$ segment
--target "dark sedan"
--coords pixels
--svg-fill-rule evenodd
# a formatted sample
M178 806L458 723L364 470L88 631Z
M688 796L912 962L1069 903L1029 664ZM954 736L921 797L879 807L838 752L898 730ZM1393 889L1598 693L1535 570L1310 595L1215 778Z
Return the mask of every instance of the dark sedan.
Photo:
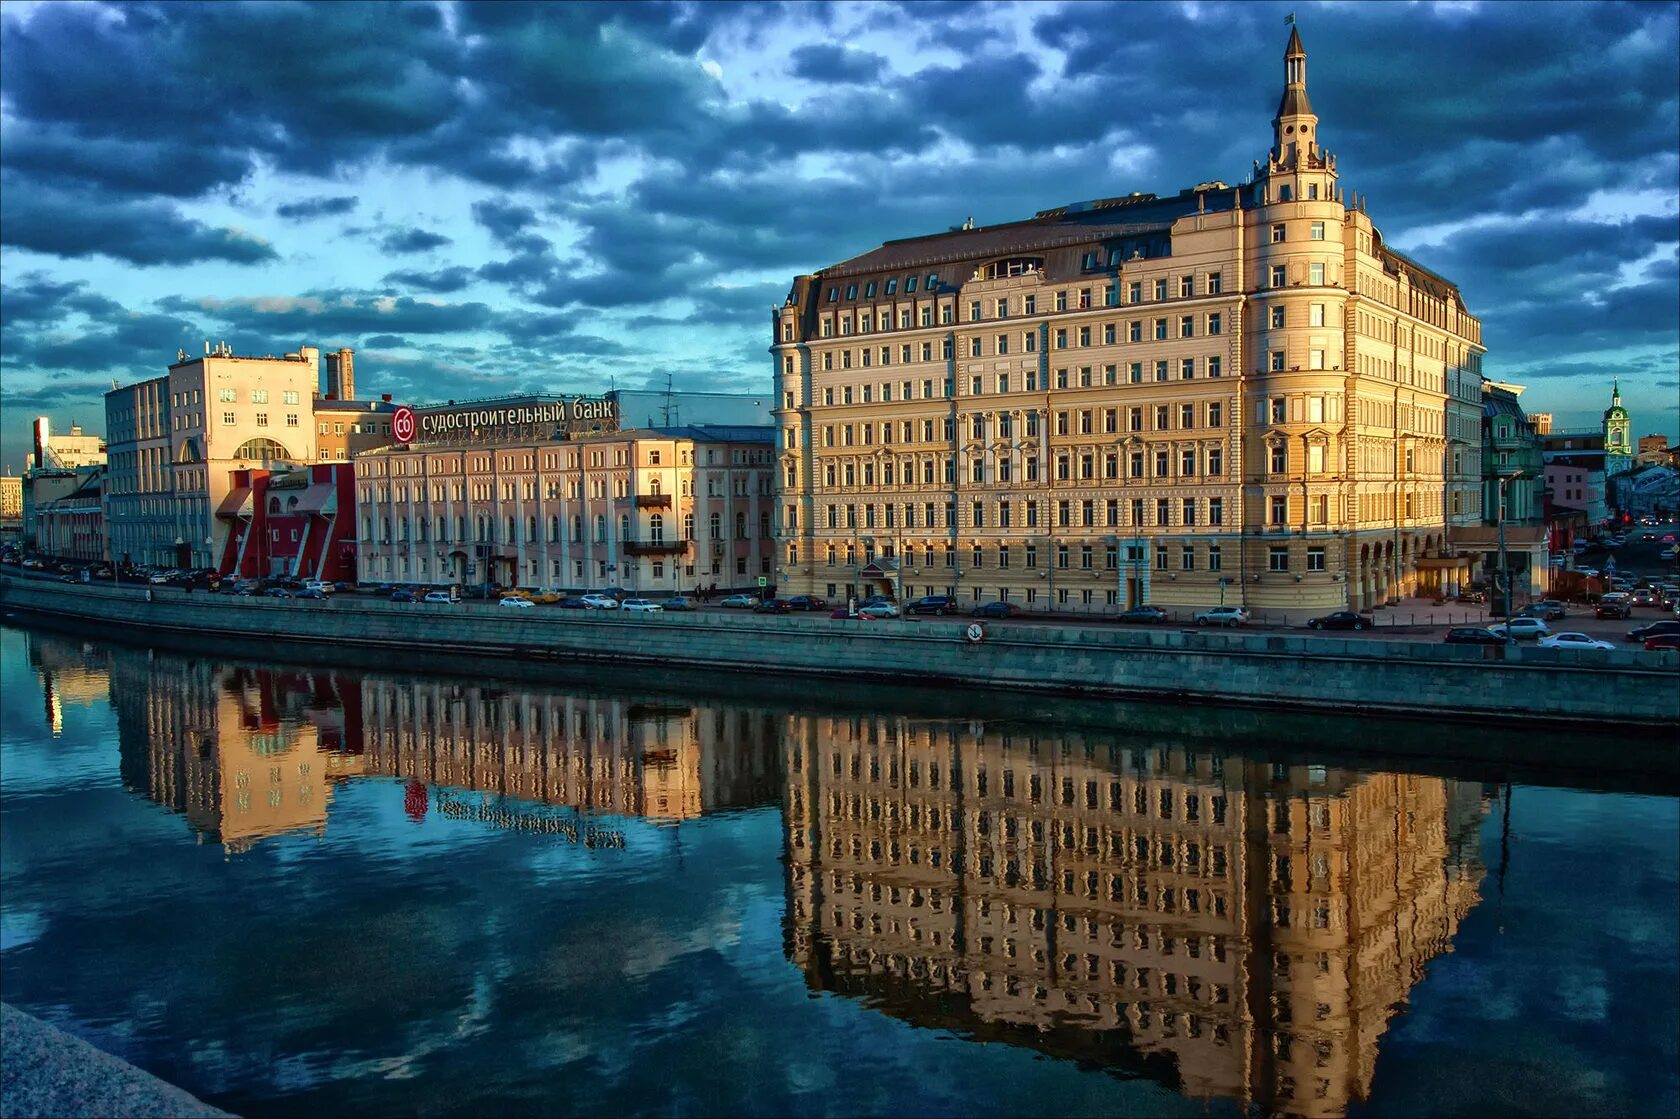
M1670 634L1680 634L1680 620L1674 621L1663 620L1650 623L1644 626L1635 628L1628 633L1628 639L1642 642L1661 635Z
M1020 615L1023 611L1019 606L1013 603L1002 601L995 601L974 607L971 612L972 616L982 618L1011 618Z
M774 600L778 601L785 601L789 610L813 612L828 610L829 606L821 597L810 595L797 595L784 600Z
M1307 624L1309 628L1317 630L1348 630L1361 631L1369 627L1370 623L1358 613L1340 611L1309 620Z
M1506 639L1486 628L1480 627L1460 627L1449 630L1445 636L1444 641L1450 644L1501 645L1507 644Z
M1622 620L1629 619L1632 614L1632 607L1625 599L1609 602L1601 602L1594 608L1594 613L1597 618Z
M955 613L958 608L957 600L950 596L924 596L909 603L905 610L905 614L932 614L936 616L942 616L948 613Z
M588 604L579 596L565 596L556 600L554 605L563 609L588 609Z
M1162 624L1168 620L1169 615L1162 607L1150 605L1140 605L1122 612L1118 617L1119 622L1133 624Z
M389 597L389 601L403 603L413 603L418 601L413 592L405 589L393 590Z
M793 608L788 600L773 598L762 601L753 607L753 613L785 614L793 612Z

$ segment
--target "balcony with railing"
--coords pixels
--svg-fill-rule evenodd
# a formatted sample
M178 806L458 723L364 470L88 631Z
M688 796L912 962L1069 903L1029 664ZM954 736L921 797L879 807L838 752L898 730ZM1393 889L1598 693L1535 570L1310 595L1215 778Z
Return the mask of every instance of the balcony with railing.
M639 494L635 496L635 506L639 509L668 509L672 507L672 496L667 493Z
M621 541L622 553L629 556L654 555L678 555L687 552L689 541L682 539L637 539Z

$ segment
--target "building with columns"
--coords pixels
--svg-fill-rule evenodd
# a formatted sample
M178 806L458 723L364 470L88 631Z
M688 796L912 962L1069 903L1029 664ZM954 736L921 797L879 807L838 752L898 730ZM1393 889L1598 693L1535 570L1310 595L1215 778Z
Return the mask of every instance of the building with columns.
M655 594L689 590L698 585L756 589L759 576L773 582L773 437L769 426L695 426L617 430L617 408L610 400L526 397L420 409L412 442L375 450L357 457L358 575L361 581L581 589L618 586Z
M1211 180L1167 197L1136 193L1049 208L1026 220L897 240L796 280L772 319L778 449L779 582L794 593L952 593L969 602L1003 598L1032 608L1100 614L1147 602L1193 607L1222 602L1269 608L1370 608L1418 589L1420 560L1448 554L1447 528L1479 517L1481 329L1454 284L1390 248L1361 203L1345 194L1335 157L1323 148L1307 93L1305 50L1292 32L1269 151L1241 186Z

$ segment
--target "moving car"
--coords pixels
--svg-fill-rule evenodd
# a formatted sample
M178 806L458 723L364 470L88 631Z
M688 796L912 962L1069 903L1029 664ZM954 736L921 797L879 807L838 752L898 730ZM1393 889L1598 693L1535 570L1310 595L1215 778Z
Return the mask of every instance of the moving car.
M793 609L786 599L772 598L757 603L753 608L753 613L791 613Z
M271 587L263 592L263 596L280 599L289 599L293 597L293 592L288 589L281 587Z
M1493 633L1490 629L1481 627L1455 627L1446 633L1444 642L1449 644L1504 645L1507 641L1503 636Z
M648 614L663 612L662 604L643 598L627 598L621 603L621 608L625 613Z
M752 596L744 594L735 594L726 597L720 601L719 605L726 608L751 609L757 604L757 599Z
M1642 647L1646 650L1676 649L1680 651L1680 632L1675 633L1661 634L1653 636L1644 641Z
M921 597L909 603L904 612L908 614L932 614L936 616L943 616L948 613L956 613L958 608L957 600L952 596L935 595Z
M1639 641L1645 641L1657 636L1669 634L1680 634L1680 621L1661 620L1630 630L1627 635L1630 640Z
M1317 630L1347 630L1362 631L1372 624L1356 612L1338 611L1318 618L1310 619L1307 623L1308 627Z
M1593 638L1585 634L1576 632L1563 632L1539 638L1538 646L1548 648L1613 650L1617 647L1613 643Z
M337 588L334 583L316 579L304 580L303 589L316 591L324 595L334 594Z
M1134 624L1161 624L1167 621L1169 616L1167 612L1162 607L1151 605L1140 605L1129 609L1118 615L1118 620L1123 623Z
M615 610L619 608L619 600L609 595L595 593L582 595L582 601L586 609L594 609Z
M663 604L664 610L673 612L688 611L693 611L697 608L695 602L686 596L679 595L666 600Z
M812 595L796 595L786 599L791 610L814 612L828 609L828 605L822 598Z
M534 608L534 604L529 598L521 597L506 597L501 599L499 605L502 607L525 608L527 609Z
M1012 618L1023 612L1017 604L999 600L975 606L970 612L972 616L983 618Z
M1195 624L1199 626L1217 625L1222 626L1240 626L1250 621L1250 614L1246 609L1238 606L1217 606L1196 613L1194 617Z
M431 591L424 595L423 601L427 603L432 603L449 604L456 601L448 592L440 591Z
M296 592L291 597L302 600L312 600L323 601L327 596L319 589L315 587L305 587L304 589Z
M554 605L562 609L587 609L588 605L581 596L565 596L558 600Z
M1612 601L1610 602L1600 602L1595 608L1594 613L1597 618L1606 619L1627 619L1631 617L1632 610L1630 604L1624 601Z
M511 588L500 592L499 597L503 602L511 599L528 600L531 598L531 592L527 590L519 588Z
M563 592L556 588L541 588L530 593L529 597L534 602L541 604L553 604L558 602L560 598L564 597Z
M1552 632L1542 619L1527 617L1513 617L1506 622L1487 627L1489 631L1503 637L1508 635L1514 639L1526 639L1550 636Z
M888 602L874 602L863 605L858 608L858 616L870 620L882 620L900 617L900 612L896 606Z
M1661 596L1653 590L1646 588L1633 591L1630 603L1635 606L1659 606L1663 604Z
M406 589L398 589L392 591L389 596L389 601L393 602L408 603L413 603L417 601L415 594L411 591Z

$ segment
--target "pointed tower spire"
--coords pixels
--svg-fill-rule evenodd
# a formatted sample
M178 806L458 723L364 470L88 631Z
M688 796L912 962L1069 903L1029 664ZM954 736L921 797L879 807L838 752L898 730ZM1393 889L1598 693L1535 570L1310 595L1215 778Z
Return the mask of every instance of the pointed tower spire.
M1316 147L1317 118L1312 109L1306 87L1306 55L1297 27L1292 25L1285 55L1285 86L1274 121L1274 141L1270 159L1276 169L1294 170L1303 166Z

